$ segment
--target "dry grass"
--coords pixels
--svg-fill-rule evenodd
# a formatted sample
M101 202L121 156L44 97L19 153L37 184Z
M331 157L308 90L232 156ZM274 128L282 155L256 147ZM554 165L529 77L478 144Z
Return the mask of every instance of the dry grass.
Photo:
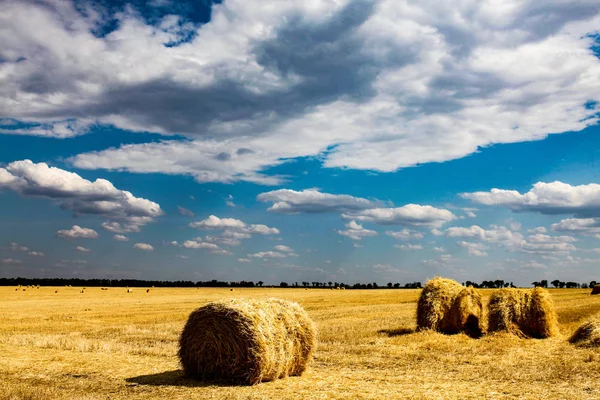
M252 385L271 380L300 375L305 371L316 343L316 329L313 322L304 310L297 303L273 298L264 300L250 299L232 299L210 303L193 312L190 316L183 330L180 340L179 356L183 367L188 376L209 381L226 381Z
M488 332L508 332L522 337L541 338L548 338L560 334L557 317L552 299L548 291L539 287L533 289L500 289L492 293L488 306Z
M473 337L480 337L482 333L483 305L481 296L477 290L472 287L466 288L454 280L443 278L434 278L427 283L422 291L417 304L417 331L429 329L440 332L453 334L463 332Z
M23 292L7 287L0 291L0 399L324 399L600 399L599 379L600 348L574 347L563 336L542 340L521 339L513 335L495 334L476 340L462 334L450 336L429 331L415 332L415 312L420 290L370 290L236 289L154 289L150 297L141 289L128 294L125 289L88 288L84 296L78 288L46 288ZM319 331L319 346L307 371L301 376L271 381L254 386L233 386L202 383L184 376L177 355L179 337L190 313L202 305L225 298L248 297L262 299L275 296L298 302L316 323ZM569 335L586 320L600 311L600 296L590 296L588 289L550 289L563 334ZM485 305L492 291L480 290Z

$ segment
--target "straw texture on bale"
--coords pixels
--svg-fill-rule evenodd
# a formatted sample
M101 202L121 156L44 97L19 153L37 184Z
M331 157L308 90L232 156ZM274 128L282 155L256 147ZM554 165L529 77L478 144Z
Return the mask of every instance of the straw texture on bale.
M582 324L572 335L569 339L569 342L578 346L583 347L600 347L600 315L596 315L587 321Z
M472 287L464 287L454 280L443 278L434 278L427 283L422 291L417 304L417 330L429 329L450 334L463 332L473 337L480 337L483 332L482 326L483 308L481 296L477 290Z
M179 345L179 357L185 373L189 376L208 381L224 381L252 385L262 382L302 374L311 360L316 341L316 330L315 325L303 308L296 303L278 299L234 299L210 303L198 309L191 314L182 332Z
M600 285L595 285L592 289L592 290L591 294L594 295L600 294Z
M501 289L492 293L488 306L488 332L498 332L502 331L512 333L521 337L546 338L559 334L557 317L552 300L548 291L539 287L532 289Z

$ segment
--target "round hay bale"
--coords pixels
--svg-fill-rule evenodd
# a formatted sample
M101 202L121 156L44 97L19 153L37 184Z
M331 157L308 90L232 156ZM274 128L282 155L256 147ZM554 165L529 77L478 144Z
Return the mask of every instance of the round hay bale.
M521 337L540 338L547 338L559 334L558 321L552 300L548 291L539 287L532 289L501 289L492 293L488 306L488 332L498 332L502 331L511 333Z
M600 315L596 315L585 322L575 331L569 339L569 342L577 346L584 347L600 347Z
M439 277L431 280L426 284L422 291L417 304L417 331L429 329L449 334L463 332L472 337L480 337L483 333L482 325L483 305L481 296L477 290L472 287L464 287L454 280Z
M234 288L231 288L230 291L233 292L234 290Z
M591 295L595 295L600 294L600 285L595 285L592 289Z
M301 306L296 303L278 299L234 299L210 303L192 312L181 334L179 346L179 357L184 370L188 376L207 381L228 381L236 383L251 385L280 378L302 374L306 368L316 344L316 329L313 322Z

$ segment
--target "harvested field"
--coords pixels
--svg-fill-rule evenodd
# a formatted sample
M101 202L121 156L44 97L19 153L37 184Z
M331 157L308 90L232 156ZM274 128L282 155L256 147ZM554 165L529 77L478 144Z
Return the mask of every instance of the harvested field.
M600 399L599 376L600 349L574 346L566 340L585 321L600 311L600 296L590 296L588 289L550 289L563 336L540 340L519 338L513 335L499 334L473 339L464 334L446 335L430 331L415 332L415 312L420 290L395 290L243 289L153 289L151 296L142 288L129 293L123 288L111 288L107 291L90 287L81 295L81 288L48 288L23 292L11 287L1 287L0 353L0 399L382 399ZM300 303L315 322L319 332L319 342L313 360L304 374L249 386L208 384L184 377L177 355L180 334L191 312L212 301L239 297L263 298L279 297ZM493 290L480 290L486 305Z

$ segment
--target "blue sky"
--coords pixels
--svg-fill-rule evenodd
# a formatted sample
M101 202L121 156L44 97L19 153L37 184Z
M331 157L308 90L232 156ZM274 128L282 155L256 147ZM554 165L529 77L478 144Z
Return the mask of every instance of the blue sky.
M237 0L219 3L155 1L150 2L68 1L9 2L1 18L0 74L0 270L2 276L225 280L262 280L268 283L314 281L404 283L440 275L462 280L504 279L524 286L538 279L587 281L597 278L600 255L600 104L600 62L598 51L600 11L594 2L485 2L447 5L390 1L318 1L307 4L283 1L273 5Z

